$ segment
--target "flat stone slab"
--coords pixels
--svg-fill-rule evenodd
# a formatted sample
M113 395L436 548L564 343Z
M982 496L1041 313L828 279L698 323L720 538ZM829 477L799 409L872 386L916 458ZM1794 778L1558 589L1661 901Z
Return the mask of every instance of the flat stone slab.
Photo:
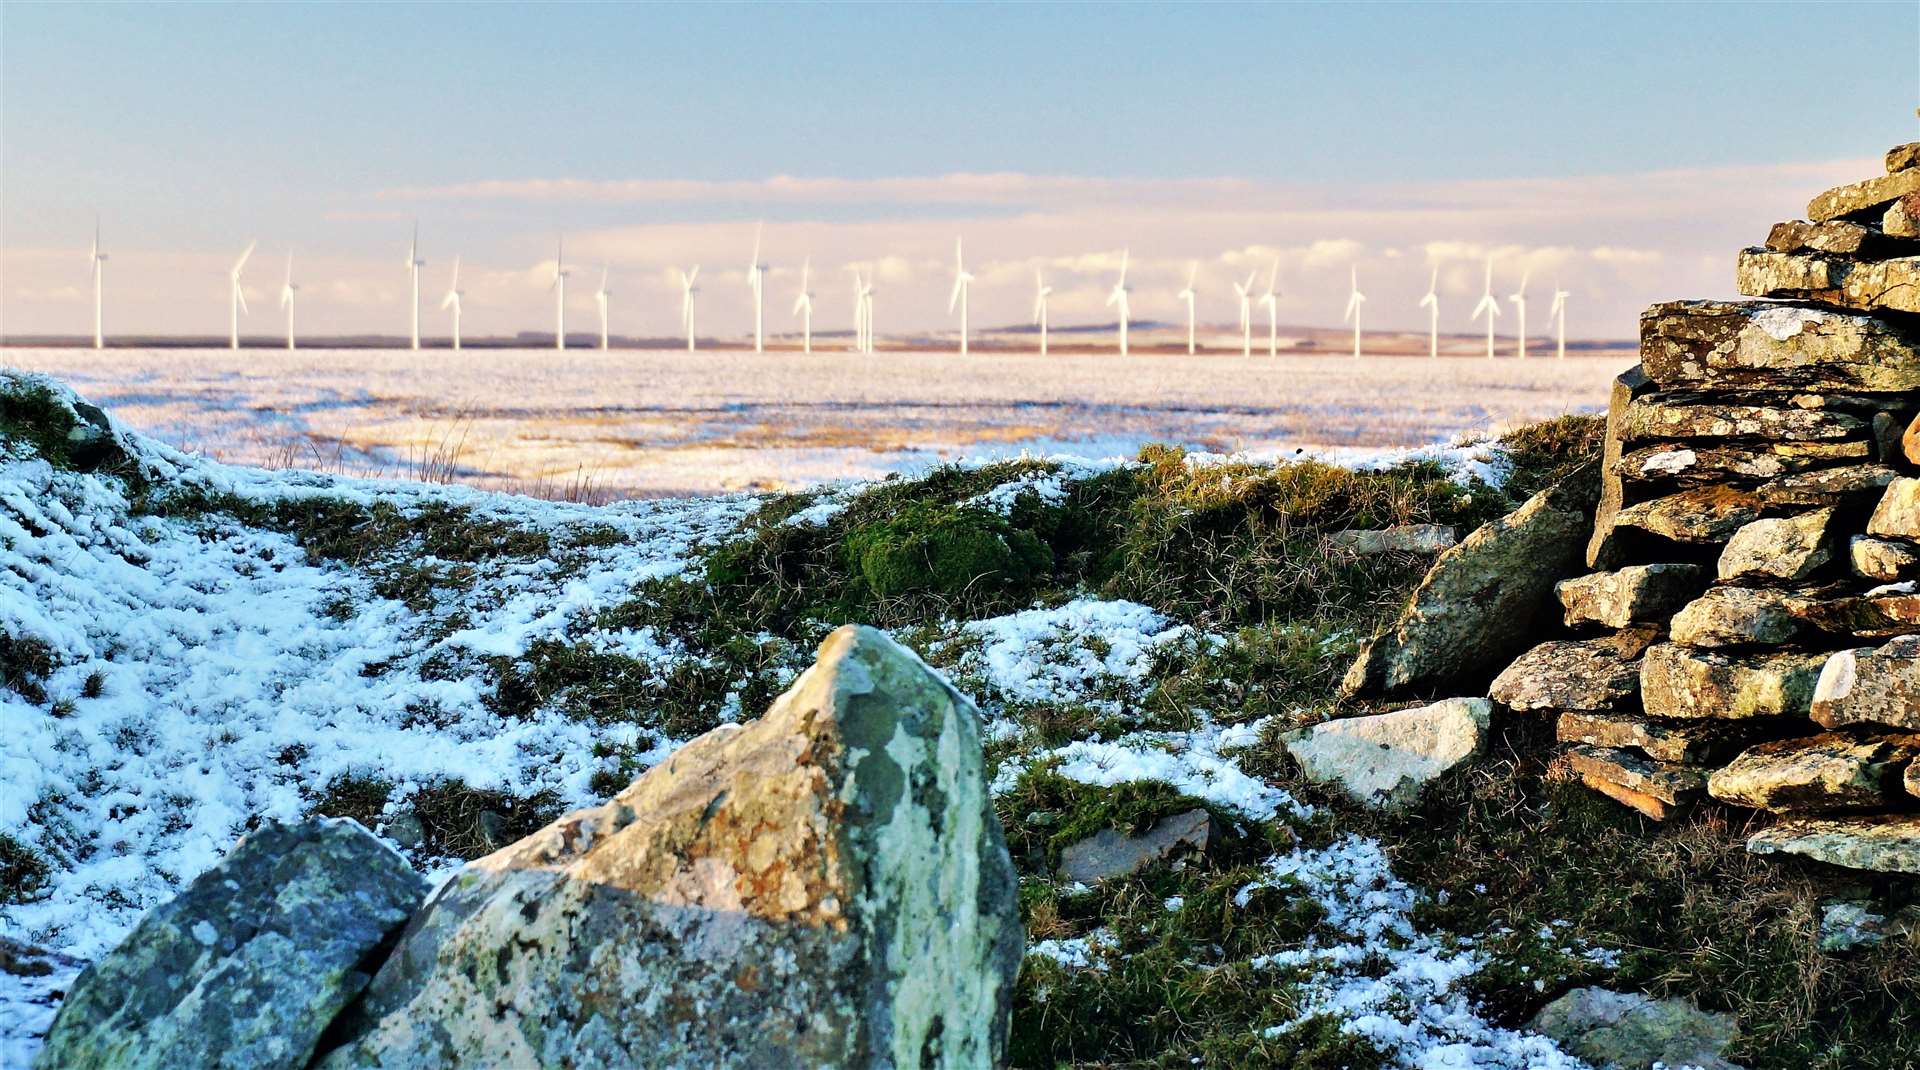
M1134 836L1111 829L1104 829L1062 850L1059 874L1063 879L1091 886L1130 875L1187 854L1204 854L1214 838L1213 818L1205 808L1197 808L1158 820L1142 834Z
M1650 648L1643 659L1641 689L1643 708L1649 716L1679 718L1807 717L1811 708L1815 686L1828 659L1826 655L1786 652L1737 654L1720 651L1698 650L1668 642Z
M1554 590L1565 611L1564 621L1570 628L1593 623L1612 628L1622 628L1631 624L1663 621L1700 591L1707 581L1704 568L1691 563L1660 563L1629 566L1609 572L1601 572L1558 582Z
M1628 714L1569 712L1561 714L1556 725L1556 737L1560 742L1585 744L1599 748L1639 750L1655 761L1686 765L1710 765L1731 757L1752 744L1784 733L1791 722L1770 722L1758 719L1735 721L1714 720L1664 721Z
M1920 729L1920 636L1903 636L1879 646L1837 651L1829 657L1821 669L1810 705L1811 717L1828 728L1858 724Z
M1882 319L1794 303L1685 301L1654 305L1641 316L1641 361L1647 375L1664 387L1680 387L1897 391L1920 388L1920 332ZM1862 225L1835 223L1826 226L1868 232Z
M1849 543L1849 558L1853 572L1862 578L1884 583L1920 578L1920 546L1905 542L1856 535Z
M1886 169L1889 174L1893 174L1920 166L1920 142L1901 144L1889 150L1885 156Z
M1551 641L1532 648L1494 679L1489 689L1490 698L1515 711L1596 711L1618 709L1630 702L1638 693L1640 669L1636 654L1622 657L1617 645L1604 640Z
M1764 504L1755 493L1728 486L1706 486L1693 488L1628 506L1620 511L1615 519L1616 526L1636 528L1678 542L1695 544L1724 542L1742 527L1760 518Z
M1783 443L1721 444L1694 442L1665 442L1639 448L1623 455L1615 466L1616 475L1636 483L1672 482L1681 485L1705 485L1732 481L1756 483L1841 464L1868 460L1873 454L1872 444L1864 439L1851 441Z
M1864 437L1869 428L1868 421L1838 409L1717 403L1652 395L1635 399L1627 408L1622 431L1628 443L1660 439L1756 439L1774 441L1829 441Z
M1900 477L1889 483L1868 522L1866 532L1871 535L1920 541L1920 478Z
M1656 761L1623 749L1607 749L1578 744L1568 750L1569 761L1576 772L1650 796L1670 805L1680 805L1698 799L1705 790L1706 776L1701 769Z
M1790 817L1749 837L1746 850L1758 855L1791 854L1843 867L1880 872L1920 874L1920 815L1884 815L1852 817Z
M1383 714L1333 720L1288 734L1282 743L1309 780L1339 785L1350 796L1367 805L1386 808L1410 806L1430 782L1481 752L1491 717L1491 702L1482 698L1452 698L1426 706Z
M1658 1065L1682 1070L1741 1070L1721 1054L1738 1036L1737 1022L1731 1014L1703 1011L1683 999L1657 999L1638 993L1624 993L1598 988L1574 989L1545 1006L1534 1018L1530 1028L1554 1040L1563 1050L1595 1066L1639 1070Z
M1810 252L1870 258L1920 254L1920 244L1904 236L1890 233L1884 226L1840 220L1826 222L1792 221L1775 223L1764 245L1771 252ZM1896 200L1889 210L1901 202Z
M1721 580L1752 580L1797 582L1814 573L1832 560L1834 549L1833 527L1836 514L1834 508L1821 508L1794 516L1759 519L1743 525L1731 535L1717 562L1717 574Z
M1773 589L1722 586L1709 589L1674 615L1671 622L1672 642L1698 648L1757 646L1777 646L1790 643L1809 630L1808 622L1796 610L1802 608L1803 598L1792 593Z
M1736 265L1736 286L1743 295L1809 301L1863 311L1920 312L1920 255L1870 261L1855 261L1808 253L1774 253L1759 248L1741 251Z
M1878 639L1920 634L1920 595L1913 580L1863 595L1798 600L1789 608L1799 619L1830 634L1860 639Z
M1812 736L1756 744L1708 777L1708 792L1717 799L1737 805L1774 812L1827 812L1884 808L1903 793L1902 776L1920 749L1920 736L1879 735L1862 738L1843 733L1824 733Z
M1808 471L1777 478L1760 486L1757 491L1762 501L1769 506L1852 505L1876 500L1899 474L1894 468L1879 464L1856 464Z
M1819 194L1809 202L1807 215L1810 220L1818 222L1869 213L1884 206L1904 194L1920 191L1920 170L1901 168L1884 175L1838 187Z
M1413 524L1373 530L1355 529L1331 533L1324 540L1328 547L1362 555L1388 553L1437 554L1450 548L1458 542L1457 532L1452 526L1436 524Z

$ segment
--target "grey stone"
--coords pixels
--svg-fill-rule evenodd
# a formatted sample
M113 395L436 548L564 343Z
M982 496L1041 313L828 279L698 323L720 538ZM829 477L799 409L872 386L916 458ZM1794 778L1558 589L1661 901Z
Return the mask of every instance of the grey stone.
M1911 904L1890 912L1872 901L1835 899L1822 902L1818 946L1823 952L1842 953L1863 947L1877 946L1890 938L1905 938L1920 930L1920 910Z
M1554 590L1565 611L1564 620L1569 627L1595 623L1610 628L1622 628L1631 624L1664 620L1698 593L1707 581L1701 566L1687 563L1658 563L1628 566L1611 572L1601 572L1560 582Z
M1881 221L1881 232L1891 241L1920 239L1920 195L1906 194L1888 205Z
M1061 851L1060 876L1065 880L1091 885L1130 875L1188 854L1204 854L1213 840L1214 833L1212 817L1203 807L1161 818L1140 835L1135 836L1105 828Z
M1654 717L1699 718L1807 717L1825 659L1825 655L1784 652L1739 654L1697 650L1669 642L1649 648L1642 663L1641 695L1644 711Z
M1809 629L1794 610L1802 600L1797 595L1770 589L1721 586L1710 589L1677 613L1671 620L1671 637L1673 642L1695 647L1776 646L1791 642Z
M1859 738L1841 733L1824 734L1757 744L1709 776L1708 792L1721 801L1774 812L1825 812L1882 808L1902 794L1901 776L1920 749L1920 737L1887 735Z
M1635 504L1620 511L1616 518L1616 526L1637 528L1681 543L1715 543L1724 541L1739 528L1759 518L1763 507L1756 494L1728 486L1708 486L1693 488Z
M1624 658L1615 645L1604 640L1546 642L1528 651L1494 679L1489 689L1490 698L1515 711L1601 711L1622 708L1637 695L1639 684L1638 650Z
M1746 438L1778 442L1821 442L1859 438L1865 435L1868 423L1858 416L1830 407L1805 407L1789 404L1766 405L1702 400L1695 395L1678 396L1650 395L1635 399L1628 407L1622 429L1627 442L1667 439L1713 439Z
M1866 534L1920 540L1920 478L1901 477L1890 483L1868 522Z
M1412 524L1375 530L1355 529L1332 533L1325 538L1329 547L1360 555L1369 555L1385 553L1436 554L1448 549L1458 542L1454 527L1437 524Z
M1837 463L1867 460L1873 456L1873 445L1863 440L1828 442L1755 443L1727 445L1698 442L1665 442L1637 449L1622 457L1615 468L1624 480L1637 483L1671 483L1693 486L1731 481L1752 482L1789 476Z
M1790 722L1770 722L1758 719L1730 720L1663 721L1630 714L1569 712L1561 714L1556 725L1556 738L1562 743L1582 743L1601 748L1638 750L1656 761L1687 765L1710 765L1728 759L1754 743L1783 733Z
M976 710L918 659L875 629L848 626L826 638L816 663L759 720L715 730L687 744L603 805L575 813L463 869L416 915L322 1068L547 1067L987 1066L1003 1062L1014 982L1023 946L1016 879L988 793Z
M1758 495L1767 506L1851 505L1876 499L1899 473L1886 465L1862 464L1809 471L1781 477L1759 486Z
M382 830L387 837L403 848L408 849L416 849L424 846L426 841L424 825L416 814L410 810L402 810L386 822Z
M1705 788L1707 775L1700 769L1652 760L1627 750L1601 748L1576 744L1568 750L1569 761L1575 771L1586 777L1611 783L1651 797L1669 805L1681 805L1699 798Z
M1758 855L1792 854L1843 867L1880 872L1920 874L1920 815L1876 815L1847 817L1789 817L1752 835L1747 841L1746 850Z
M1597 988L1579 988L1569 992L1545 1006L1532 1021L1532 1029L1556 1041L1568 1053L1599 1067L1620 1070L1651 1070L1657 1066L1703 1070L1741 1070L1721 1054L1739 1036L1736 1021L1732 1015L1702 1011L1689 1002Z
M1733 532L1717 561L1717 574L1721 580L1770 580L1797 582L1814 573L1832 559L1834 508L1824 508L1789 517L1759 519L1743 525Z
M1808 218L1816 222L1869 213L1884 206L1902 195L1920 191L1920 172L1909 168L1891 169L1889 174L1838 187L1822 193L1811 200L1808 209Z
M374 835L350 820L314 819L295 824L267 823L240 841L228 856L167 902L148 912L120 945L85 969L63 1003L36 1065L47 1070L151 1068L155 1070L304 1068L333 1018L368 984L367 959L408 917L427 891L424 881Z
M1589 465L1538 494L1513 513L1480 528L1438 558L1393 626L1367 644L1347 673L1341 687L1346 695L1387 694L1481 680L1536 640L1534 627L1551 603L1553 584L1577 570L1598 492L1597 472Z
M1811 253L1775 253L1757 248L1741 251L1736 265L1736 285L1740 293L1750 296L1810 301L1860 311L1920 312L1920 255L1868 261L1857 261Z
M1809 706L1812 718L1828 728L1857 724L1920 729L1920 635L1892 639L1878 648L1860 648L1835 652L1825 661Z
M1896 391L1920 388L1920 333L1879 318L1801 305L1754 301L1738 302L1688 301L1654 305L1641 316L1641 361L1647 375L1665 387L1682 387ZM1865 232L1866 228L1851 224L1829 224Z
M1863 578L1883 583L1891 583L1920 577L1920 548L1910 543L1880 539L1867 536L1856 536L1849 542L1850 560L1854 573Z
M1889 229L1858 222L1834 220L1821 223L1794 220L1773 225L1765 244L1771 252L1812 252L1869 258L1908 255L1920 250L1920 245ZM1891 211L1901 203L1897 200L1887 210Z
M1600 490L1585 556L1587 567L1595 569L1608 569L1620 564L1624 551L1615 522L1618 513L1624 503L1624 484L1621 472L1627 413L1634 399L1653 390L1655 386L1638 364L1616 377L1611 390L1599 475Z
M1329 721L1287 734L1282 743L1310 781L1338 784L1350 796L1368 805L1389 808L1411 805L1430 782L1482 752L1492 705L1482 698L1453 698L1415 709Z

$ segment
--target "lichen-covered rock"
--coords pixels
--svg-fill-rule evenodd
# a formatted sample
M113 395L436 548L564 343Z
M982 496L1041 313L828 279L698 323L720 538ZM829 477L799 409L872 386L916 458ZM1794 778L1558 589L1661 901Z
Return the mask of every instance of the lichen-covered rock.
M1778 389L1824 389L1896 391L1920 388L1920 333L1879 318L1798 305L1756 301L1740 302L1688 301L1654 305L1641 316L1641 361L1647 375L1665 387L1690 386ZM1867 228L1854 224L1832 224L1834 228L1868 233Z
M1763 506L1756 494L1724 485L1699 487L1632 505L1620 511L1615 520L1617 526L1637 528L1677 542L1690 543L1714 543L1726 540L1734 531L1760 517Z
M1545 1006L1532 1021L1532 1029L1556 1041L1565 1051L1597 1067L1610 1067L1616 1070L1649 1070L1657 1066L1703 1070L1741 1070L1721 1055L1739 1035L1733 1015L1703 1011L1683 999L1656 999L1639 993L1624 993L1598 988L1574 989Z
M1215 837L1214 820L1205 808L1198 808L1159 819L1141 835L1128 835L1110 828L1104 828L1062 850L1059 874L1063 880L1091 885L1134 874L1150 867L1193 854L1205 854Z
M1585 562L1589 569L1609 569L1620 563L1625 551L1614 521L1624 504L1624 469L1623 458L1627 413L1634 399L1653 390L1655 386L1638 364L1616 377L1611 389L1599 474L1599 494L1595 507L1592 527L1585 553Z
M1732 480L1748 483L1794 475L1829 465L1868 460L1873 454L1873 445L1864 439L1851 441L1712 444L1701 442L1663 442L1639 448L1621 457L1614 469L1625 479L1638 483L1671 483L1690 487Z
M1012 991L1023 947L1015 877L988 794L975 710L909 652L874 629L845 626L823 642L817 662L757 722L717 729L687 744L604 805L575 813L461 871L419 912L323 1068L514 1067L986 1066L1003 1061Z
M1776 253L1759 248L1741 251L1736 264L1736 286L1742 295L1808 301L1864 311L1920 312L1920 255L1862 261L1811 253Z
M84 970L61 1006L36 1065L47 1070L195 1070L303 1070L328 1024L368 983L369 958L421 902L427 887L400 856L351 820L314 819L295 824L268 822L239 842L228 856L172 899L148 912L119 946Z
M1920 167L1920 142L1901 144L1889 150L1885 156L1886 170L1890 175L1906 170Z
M1920 415L1916 415L1907 426L1901 438L1901 451L1906 461L1912 464L1920 465Z
M1807 630L1807 625L1795 610L1806 600L1796 595L1772 589L1721 586L1710 589L1678 612L1671 620L1670 633L1673 642L1695 647L1774 646L1791 642Z
M1792 602L1790 609L1796 617L1830 634L1861 639L1887 638L1920 633L1920 593L1911 581L1861 595L1819 599L1800 599Z
M1701 769L1651 760L1627 750L1608 749L1576 744L1568 750L1568 757L1573 769L1584 777L1620 786L1651 797L1669 805L1682 805L1697 799L1705 790L1706 776Z
M1357 800L1371 806L1396 807L1410 805L1430 782L1482 751L1491 713L1491 703L1481 698L1453 698L1415 709L1333 720L1288 734L1282 743L1310 781L1336 784Z
M1884 584L1920 578L1920 548L1908 543L1856 535L1850 542L1849 549L1850 562L1855 575Z
M1694 649L1669 642L1649 648L1642 663L1641 698L1646 714L1657 717L1698 718L1806 717L1810 708L1817 680L1827 659L1824 655L1787 652L1738 654Z
M1708 778L1708 791L1716 799L1742 806L1770 811L1825 812L1881 808L1902 793L1901 776L1920 750L1920 737L1887 735L1859 738L1841 733L1825 733L1808 737L1763 743L1750 748Z
M1828 728L1858 724L1920 729L1920 636L1906 636L1889 641L1881 647L1844 650L1831 654L1822 668L1811 700L1811 717Z
M1770 230L1764 246L1771 252L1811 252L1870 258L1910 255L1920 249L1919 245L1890 229L1853 221L1835 220L1820 223L1793 221L1777 223ZM1901 202L1897 200L1888 208L1889 212Z
M1839 866L1870 871L1920 874L1920 815L1877 815L1850 817L1792 817L1756 833L1747 840L1746 850L1759 855L1792 854Z
M1908 478L1902 477L1890 483L1868 522L1867 533L1871 535L1920 540L1920 478Z
M1884 206L1904 194L1920 191L1920 170L1890 168L1889 174L1838 187L1819 194L1809 202L1808 218L1816 222L1869 213Z
M1638 692L1640 671L1637 650L1623 656L1618 644L1605 640L1549 641L1529 650L1493 680L1489 690L1490 698L1515 711L1599 711L1623 708Z
M1342 692L1348 695L1384 694L1480 681L1535 641L1534 625L1551 603L1554 584L1578 570L1599 489L1594 467L1584 466L1506 516L1481 527L1439 557L1393 626L1367 644L1342 681Z
M1793 474L1769 481L1756 489L1761 499L1767 506L1852 505L1875 500L1899 474L1891 467L1875 464L1861 464L1829 468Z
M1794 582L1804 579L1829 562L1833 556L1832 533L1835 509L1828 507L1792 516L1760 519L1746 523L1733 532L1717 562L1717 574L1722 581L1763 580Z
M1359 555L1369 555L1386 553L1437 554L1457 544L1457 533L1452 526L1437 524L1410 524L1381 529L1352 529L1329 534L1325 540L1328 547Z
M1569 628L1591 623L1618 629L1635 623L1663 621L1698 593L1705 583L1704 569L1692 563L1660 563L1628 566L1611 572L1600 572L1559 582L1554 590L1565 611L1564 619Z
M1637 750L1658 761L1686 765L1710 765L1731 757L1756 742L1785 733L1790 722L1770 722L1761 719L1666 721L1628 714L1567 712L1558 717L1555 736L1562 743L1582 743L1601 748Z
M1887 238L1909 240L1920 239L1920 194L1906 194L1888 205L1881 221L1881 233Z
M1628 407L1623 424L1624 436L1629 443L1660 439L1749 438L1780 442L1832 441L1863 437L1868 423L1856 415L1829 407L1801 407L1790 405L1763 405L1704 401L1692 396L1680 400L1660 394L1635 399Z

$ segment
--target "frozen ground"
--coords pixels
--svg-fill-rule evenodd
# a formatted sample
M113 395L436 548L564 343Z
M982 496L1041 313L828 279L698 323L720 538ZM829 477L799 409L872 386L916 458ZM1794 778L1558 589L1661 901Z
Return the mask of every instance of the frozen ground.
M123 422L170 443L239 463L328 468L358 474L453 476L461 481L561 493L582 476L600 491L628 497L803 486L833 479L870 477L962 457L1063 453L1086 457L1130 456L1147 441L1264 455L1308 450L1420 446L1605 404L1609 379L1633 359L1624 353L1552 359L1284 356L1280 357L1059 355L884 352L870 359L845 352L628 351L476 350L467 351L146 349L108 350L10 348L0 364L61 377Z

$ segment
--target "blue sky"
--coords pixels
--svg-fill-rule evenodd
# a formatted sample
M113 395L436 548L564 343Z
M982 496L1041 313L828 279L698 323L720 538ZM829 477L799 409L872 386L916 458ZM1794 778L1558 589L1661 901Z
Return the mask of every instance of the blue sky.
M1351 241L1384 255L1381 239L1340 229L1343 190L1364 189L1351 205L1454 204L1475 183L1601 181L1651 173L1860 162L1915 134L1920 85L1920 4L1656 4L1156 6L46 5L15 2L0 10L0 251L17 267L83 242L96 210L127 261L118 284L156 295L184 265L161 254L228 259L251 237L267 252L297 245L321 268L353 275L358 258L383 265L400 219L421 218L437 261L455 244L490 271L535 272L556 231L654 286L644 227L669 227L658 244L697 257L695 228L746 227L765 217L777 243L852 247L852 226L902 245L910 273L976 222L995 235L982 255L1011 261L1071 251L1021 247L1009 222L1053 216L1078 195L971 198L913 188L819 198L767 195L751 184L773 177L922 180L976 172L1126 181L1171 212L1237 212L1257 199L1313 204L1319 216L1290 218L1287 234L1251 234L1212 255L1226 271L1231 248L1307 249L1315 241ZM1612 238L1569 234L1563 219L1537 237L1484 220L1404 241L1592 247ZM0 307L10 330L42 329L70 312L55 288L8 281ZM128 294L121 305L140 327L187 329L167 312L181 301ZM374 321L388 280L336 309L343 329ZM643 186L615 194L593 184L683 179L710 185L665 197ZM573 181L571 196L504 185L480 196L463 185ZM1249 192L1182 186L1178 180L1249 182ZM710 229L712 260L745 259ZM1073 228L1034 225L1035 240L1066 241ZM1757 240L1771 219L1747 216L1743 241Z

